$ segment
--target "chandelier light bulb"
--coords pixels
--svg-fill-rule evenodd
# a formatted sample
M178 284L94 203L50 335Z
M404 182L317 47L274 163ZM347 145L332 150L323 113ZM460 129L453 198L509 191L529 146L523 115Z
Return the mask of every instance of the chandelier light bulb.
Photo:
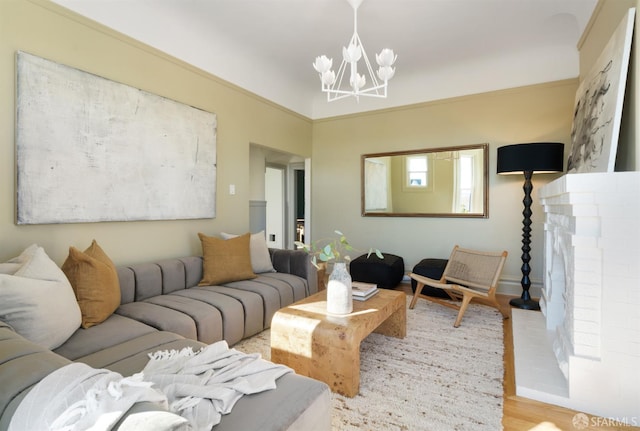
M335 82L336 78L335 72L332 70L328 70L321 74L321 80L324 86L328 87L332 85Z
M379 53L381 54L376 54L376 60L379 66L384 67L389 67L393 65L396 61L397 57L392 49L385 48Z
M323 56L318 56L313 64L314 69L322 76L323 74L331 69L333 60L329 58L325 55L321 55Z
M345 62L349 63L358 62L362 55L362 51L359 45L351 43L348 48L343 46L343 57Z
M365 86L366 82L366 78L365 76L360 74L356 74L356 75L351 77L350 82L351 85L353 89L357 91L358 90Z
M395 68L393 68L389 66L382 66L378 69L377 74L378 76L381 80L386 81L390 80L394 75L395 73Z

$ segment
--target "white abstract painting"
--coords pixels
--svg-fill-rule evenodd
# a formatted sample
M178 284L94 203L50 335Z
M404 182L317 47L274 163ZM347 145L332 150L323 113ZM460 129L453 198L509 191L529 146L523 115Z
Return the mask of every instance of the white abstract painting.
M17 224L30 224L214 218L216 213L216 115L193 107L23 52L17 52L17 115L16 144L17 166Z
M572 142L567 167L568 173L593 172L614 172L620 128L633 30L635 9L630 9L619 25L591 70L582 81L577 91L571 136Z

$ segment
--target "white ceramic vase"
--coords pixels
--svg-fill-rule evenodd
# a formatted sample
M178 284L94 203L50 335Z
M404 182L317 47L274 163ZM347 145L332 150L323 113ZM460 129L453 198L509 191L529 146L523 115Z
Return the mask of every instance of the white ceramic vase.
M352 288L352 280L346 266L346 262L336 262L329 277L327 287L327 312L330 314L342 315L351 313L353 311Z

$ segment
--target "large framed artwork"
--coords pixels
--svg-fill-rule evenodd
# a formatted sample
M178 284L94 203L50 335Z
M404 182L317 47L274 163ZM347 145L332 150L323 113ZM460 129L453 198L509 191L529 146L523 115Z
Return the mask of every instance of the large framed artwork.
M16 157L17 161L17 224L29 224L213 218L216 213L216 115L181 103L23 52L17 52L17 69Z
M592 69L584 78L577 91L571 137L572 141L567 167L569 173L590 172L610 172L614 170L622 113L629 61L635 13L633 7L625 16L598 58Z

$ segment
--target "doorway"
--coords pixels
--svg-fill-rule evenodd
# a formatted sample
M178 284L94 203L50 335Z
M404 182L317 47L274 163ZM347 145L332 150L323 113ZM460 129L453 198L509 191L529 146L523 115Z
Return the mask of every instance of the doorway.
M299 240L308 242L310 238L310 179L311 159L287 153L252 143L250 147L250 181L252 188L250 199L250 207L252 232L265 231L268 247L290 249L296 249L294 242Z
M292 217L293 223L294 223L295 241L305 242L306 222L306 210L307 212L306 197L307 190L306 183L306 179L304 165L297 164L291 166L292 170L293 184L293 195L294 217Z
M285 169L281 167L267 166L265 172L265 188L266 210L266 238L268 247L273 248L284 248L286 239L285 234Z

